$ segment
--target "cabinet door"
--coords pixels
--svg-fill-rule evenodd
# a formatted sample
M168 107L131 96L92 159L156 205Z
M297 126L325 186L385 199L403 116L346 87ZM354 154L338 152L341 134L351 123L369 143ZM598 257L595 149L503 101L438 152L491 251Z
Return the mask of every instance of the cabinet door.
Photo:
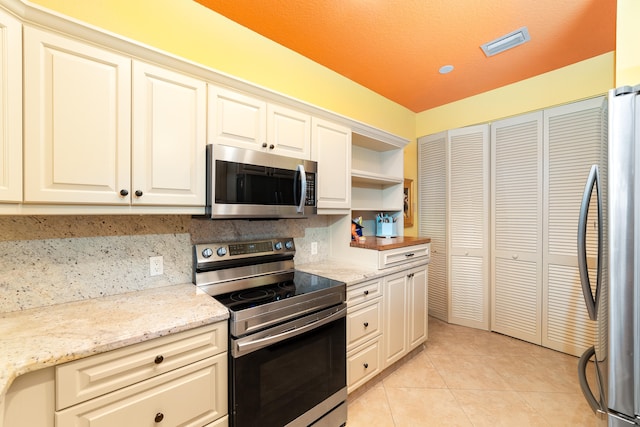
M428 307L427 303L428 299L428 266L411 269L408 285L408 352L417 347L427 339L428 331Z
M580 354L595 341L594 322L589 321L581 290L577 258L577 232L579 211L585 184L591 165L599 163L602 136L606 134L606 112L603 108L603 98L597 98L544 111L545 126L544 135L545 158L544 173L544 208L548 215L544 222L543 309L542 344L553 349L576 355ZM591 200L588 224L593 225L587 228L587 262L594 285L597 253L597 214L595 197Z
M206 83L195 78L149 64L137 61L133 64L133 124L132 199L134 204L157 205L205 206L206 131Z
M0 75L0 201L18 202L22 200L22 34L20 22L8 14L0 10L0 65L2 71Z
M446 250L446 226L447 222L446 207L446 158L447 136L446 132L423 137L418 140L418 213L419 236L431 237L431 260L428 272L429 297L428 301L429 315L444 321L448 321L447 261Z
M447 228L449 295L449 322L466 326L484 329L489 329L489 285L488 281L489 259L488 231L489 201L489 138L488 125L481 125L448 131L448 186L447 209L449 216L449 223Z
M311 157L311 117L307 114L278 105L267 104L267 138L268 150L280 155L309 160Z
M383 340L384 341L383 354L385 366L388 366L403 357L407 352L407 273L403 272L386 277L384 281L384 317Z
M493 276L491 330L541 345L542 248L542 111L499 121L491 125L492 163L492 229L494 233L492 253L492 272Z
M316 185L318 204L318 209L349 209L351 204L351 129L324 120L312 118L312 159L318 162L318 176Z
M25 26L24 31L24 161L25 169L24 198L26 202L50 202L100 204L129 204L130 184L131 96L131 60L121 55L56 34Z
M212 85L208 85L208 142L214 144L220 144L256 150L262 150L266 140L266 102L262 100L227 89Z

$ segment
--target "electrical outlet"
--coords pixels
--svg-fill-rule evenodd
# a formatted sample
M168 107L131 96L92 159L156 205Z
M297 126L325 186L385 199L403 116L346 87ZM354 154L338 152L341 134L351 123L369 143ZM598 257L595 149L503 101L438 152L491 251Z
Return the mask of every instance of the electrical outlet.
M318 249L317 242L311 242L311 253L312 255L316 255L318 253Z
M161 256L154 256L149 258L150 262L150 276L155 276L162 275L163 273L163 257Z

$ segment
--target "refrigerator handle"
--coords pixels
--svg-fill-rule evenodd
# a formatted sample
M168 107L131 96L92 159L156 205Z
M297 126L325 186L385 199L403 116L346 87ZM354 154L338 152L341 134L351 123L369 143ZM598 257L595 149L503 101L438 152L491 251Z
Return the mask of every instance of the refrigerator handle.
M599 186L599 174L597 165L592 165L585 187L579 215L577 247L578 255L578 265L582 290L590 320L596 320L597 314L596 310L597 304L597 297L599 293L600 278L601 274L600 269L600 257L602 245L601 202ZM591 286L587 264L586 242L587 220L591 196L595 186L597 190L598 202L598 268L596 288L596 295L594 296L591 290Z
M581 356L578 363L578 376L580 388L592 411L602 419L606 418L606 411L604 411L601 403L594 395L587 381L586 375L586 371L589 361L595 354L595 350L594 346L590 346ZM596 370L596 382L598 383L600 395L602 394L601 380Z

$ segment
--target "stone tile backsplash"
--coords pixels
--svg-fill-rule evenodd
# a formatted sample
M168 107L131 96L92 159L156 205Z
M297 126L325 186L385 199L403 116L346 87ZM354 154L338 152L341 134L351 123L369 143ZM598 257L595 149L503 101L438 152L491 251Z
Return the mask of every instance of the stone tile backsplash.
M274 237L294 237L297 249L295 262L301 264L328 259L329 247L329 218L320 216L308 219L267 221L225 220L196 219L186 215L145 216L14 216L0 217L0 313L22 310L78 300L117 294L192 281L192 245L196 243L236 241ZM164 274L160 276L149 276L149 257L163 255ZM318 254L311 255L311 242L317 242Z

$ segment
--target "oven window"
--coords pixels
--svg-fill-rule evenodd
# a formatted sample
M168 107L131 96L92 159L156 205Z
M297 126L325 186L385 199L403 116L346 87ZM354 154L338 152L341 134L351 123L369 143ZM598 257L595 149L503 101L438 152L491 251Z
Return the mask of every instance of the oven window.
M232 425L237 427L252 426L281 426L290 422L346 386L346 319L342 318L302 335L231 360L231 391Z

